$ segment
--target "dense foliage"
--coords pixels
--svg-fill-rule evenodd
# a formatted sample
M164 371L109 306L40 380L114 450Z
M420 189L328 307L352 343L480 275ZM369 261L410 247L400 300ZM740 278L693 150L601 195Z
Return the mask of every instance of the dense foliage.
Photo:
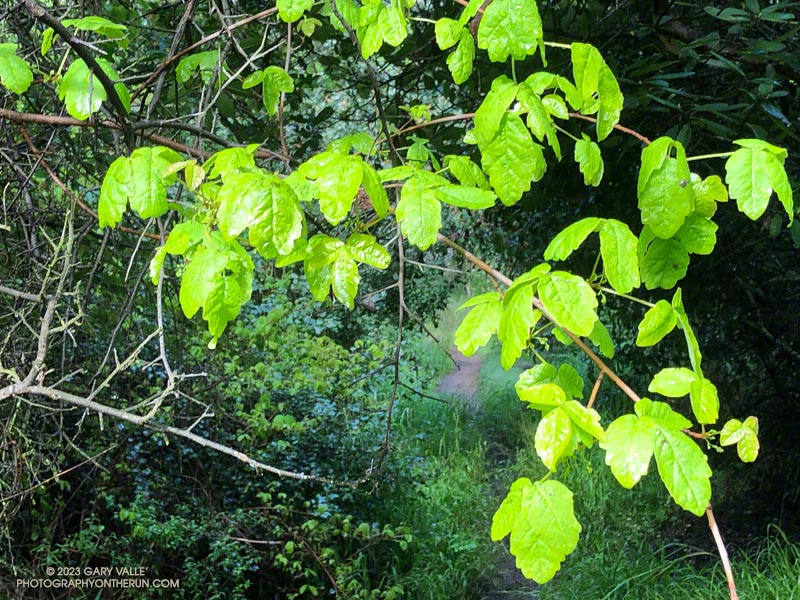
M225 597L464 598L499 555L487 540L510 537L510 551L523 575L544 584L602 517L586 506L594 477L579 489L571 472L593 462L627 489L637 486L653 462L670 498L689 513L708 516L733 598L737 595L710 504L716 451L730 445L743 462L752 462L782 435L763 436L764 418L784 413L749 400L749 393L786 404L796 392L797 333L787 304L800 294L795 267L800 240L791 191L798 169L786 149L796 142L799 54L794 3L750 1L737 8L654 2L609 7L591 2L354 0L279 0L274 6L242 1L86 3L80 9L26 0L6 12L0 35L4 175L0 401L3 429L1 492L7 595L21 594L17 581L73 567L149 568L148 577L181 580L181 591L150 590L151 597ZM494 413L489 402L479 417L440 407L424 391L449 365L428 355L434 347L422 339L469 267L486 272L494 285L467 299L453 341L466 356L485 346L505 369L536 359L518 375L513 396L532 408L500 428L513 404ZM744 365L723 349L738 334L734 298L750 303L746 325L758 336ZM461 430L467 417L484 430L477 441ZM523 453L517 461L487 455L488 442L495 453Z

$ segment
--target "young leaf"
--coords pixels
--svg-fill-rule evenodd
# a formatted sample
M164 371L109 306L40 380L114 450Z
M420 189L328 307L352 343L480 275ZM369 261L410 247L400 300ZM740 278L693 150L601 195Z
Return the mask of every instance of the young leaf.
M207 174L209 179L214 179L220 177L224 182L228 176L250 169L255 167L254 154L259 145L253 144L244 148L241 147L229 148L219 151L214 154L204 163L202 167Z
M682 432L658 427L656 434L656 442L654 448L656 462L660 476L670 494L678 505L697 516L703 516L711 497L710 479L712 472L707 463L707 457L692 439Z
M605 325L598 319L595 323L592 331L588 337L599 349L602 354L608 358L613 358L615 353L615 348L614 343Z
M666 300L659 300L655 305L647 311L642 321L638 327L638 335L636 341L636 345L643 347L653 346L670 333L677 323L677 317L671 305Z
M471 356L481 347L485 345L498 330L503 312L503 306L502 299L494 292L489 292L471 299L460 307L459 310L470 306L474 307L466 316L456 331L454 339L455 345L464 356Z
M506 76L502 75L493 80L491 88L476 112L474 118L474 133L477 139L479 148L483 149L491 143L501 126L502 121L508 110L509 106L517 94L518 86Z
M299 174L304 177L315 180L317 185L320 208L327 221L333 225L339 224L347 215L352 205L354 198L360 187L363 179L362 158L352 155L343 155L330 151L326 151L312 157L298 168Z
M592 332L594 325L598 318L595 310L598 304L596 296L590 285L581 277L565 272L556 271L540 279L538 286L538 293L544 307L556 321L558 325L562 326L580 336L587 336Z
M9 43L0 43L0 84L17 94L22 94L29 88L33 80L33 74L29 65L25 60L16 55L17 44Z
M175 179L175 175L165 176L165 172L172 163L180 160L181 156L167 148L158 146L138 148L128 157L119 157L113 162L105 176L101 188L98 206L99 227L115 226L121 219L128 204L142 218L158 217L167 212L166 185Z
M511 536L510 547L511 553L516 556L516 564L525 576L543 584L553 578L566 556L574 550L578 542L581 526L574 516L572 492L559 481L549 480L532 483L527 479L520 479L513 484L509 494L493 517L492 539L497 542L510 532Z
M396 217L401 226L402 231L410 243L424 250L431 246L435 241L441 225L441 205L436 196L435 188L421 177L413 176L402 186L400 199L396 208Z
M606 452L605 462L610 468L615 477L624 488L630 489L647 473L650 461L653 454L655 441L655 426L652 420L639 418L631 413L618 418L607 427L605 434L605 439L600 445Z
M678 326L684 333L692 368L698 375L702 375L701 364L702 357L697 339L690 324L686 313L682 303L682 293L679 287L673 297L672 304L677 320Z
M488 190L489 186L488 182L480 167L466 156L448 155L444 159L444 165L459 181L462 185L472 187L477 187L484 190Z
M642 150L642 162L638 182L638 205L642 215L642 223L650 228L657 237L664 239L671 238L680 228L686 218L692 211L692 191L691 176L683 147L680 143L669 138L661 137ZM671 156L674 150L675 157Z
M179 83L184 83L190 80L195 73L198 72L204 84L208 85L212 77L218 66L220 56L218 50L211 50L188 55L180 60L176 69L176 77Z
M687 252L694 254L706 255L711 254L716 243L716 232L718 228L716 224L708 218L699 214L695 213L688 216L682 226L675 235L675 238L682 243Z
M544 251L544 258L547 260L566 260L604 220L594 217L588 217L580 220L570 225L559 233L550 243Z
M733 142L742 147L731 155L726 164L726 178L731 198L736 199L739 209L752 219L758 219L764 212L774 189L788 214L791 224L793 217L793 206L792 191L783 164L787 154L786 150L759 140L740 139Z
M494 205L497 196L493 192L472 187L450 184L449 183L435 188L435 194L438 200L447 204L454 206L475 210L488 208Z
M618 123L624 99L614 74L605 62L599 51L593 45L582 43L573 43L571 47L574 79L578 91L581 97L580 110L581 114L591 114L598 113L596 128L598 142L604 140Z
M525 0L494 0L485 8L478 31L478 47L487 50L492 62L505 62L509 56L516 60L524 60L527 56L534 55L538 46L544 63L543 27L536 2Z
M289 93L294 91L294 83L292 78L283 68L275 66L270 66L263 70L264 75L262 83L263 104L269 116L275 116L278 110L281 93Z
M391 261L389 253L376 239L373 235L361 233L355 233L348 238L345 246L355 260L379 269L384 269L388 267Z
M92 114L100 109L103 101L107 99L107 94L101 83L91 72L82 59L78 59L72 63L59 84L58 93L59 99L64 101L68 113L74 118L82 121L88 119Z
M387 194L380 180L379 173L369 164L363 161L362 166L363 176L362 185L369 196L372 206L378 217L383 218L388 214L390 205Z
M728 198L728 191L726 187L722 182L719 176L713 175L702 180L694 181L693 185L695 208L695 213L708 217L713 217L716 211L718 202L727 202Z
M545 173L546 165L541 146L533 142L531 135L519 116L509 113L504 116L498 133L494 140L482 150L482 164L491 184L501 201L507 206L513 205L521 199L523 193L530 189L530 182L540 180Z
M697 421L702 424L713 424L719 419L719 402L717 390L713 383L702 376L691 383L690 395L692 410Z
M692 384L697 380L697 376L692 370L685 368L665 368L655 375L648 388L650 392L658 393L666 397L677 398L684 396L690 393Z
M605 219L600 227L600 244L604 273L610 284L616 291L627 294L640 285L637 247L638 241L627 225L614 219Z
M758 439L758 418L750 416L743 423L736 419L732 419L727 422L720 433L720 442L722 446L737 445L737 452L740 458L744 462L753 462L757 457L760 445Z
M463 26L456 20L448 18L441 18L435 22L434 30L436 41L438 46L441 50L445 50L457 44L459 40Z
M571 419L567 413L559 407L545 414L537 426L535 437L535 449L543 464L551 471L555 471L558 463L568 451L573 442L573 432Z
M458 45L455 50L446 58L446 63L453 77L454 82L459 85L468 80L472 72L475 55L475 48L474 39L471 33L467 28L462 28L460 35Z
M588 186L599 186L604 173L604 166L599 146L594 142L584 133L581 140L576 141L574 152L574 159L579 165L580 171L584 176L584 183Z
M296 21L302 17L313 5L314 0L277 0L276 4L279 12L279 16L284 22L291 23Z
M602 442L605 440L605 433L600 423L601 419L599 413L593 409L584 407L579 401L572 400L567 402L557 410L562 410L568 415L574 427L578 428L593 438Z
M643 398L633 406L636 414L641 417L648 417L653 420L656 425L662 428L679 431L691 427L691 422L682 415L674 411L667 403L661 402L655 402L647 398Z
M499 325L498 338L502 344L501 355L501 364L504 369L508 370L520 356L528 341L530 329L535 325L536 321L532 306L533 290L531 286L523 286L511 296L510 301L507 297Z
M221 249L204 245L194 253L184 269L179 296L180 303L184 314L190 320L198 310L205 305L207 298L216 284L217 279L222 276L228 263L228 255Z
M675 286L686 274L690 260L689 255L682 243L676 239L655 239L648 248L640 264L641 276L647 289L654 289L660 287L664 289L669 289Z

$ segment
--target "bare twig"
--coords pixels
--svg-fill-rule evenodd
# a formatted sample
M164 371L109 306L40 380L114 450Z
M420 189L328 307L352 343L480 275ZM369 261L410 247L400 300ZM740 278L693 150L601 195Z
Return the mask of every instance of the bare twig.
M710 502L706 509L706 514L711 532L719 552L728 585L730 593L730 600L738 600L738 595L730 562L728 554L723 540L715 519Z

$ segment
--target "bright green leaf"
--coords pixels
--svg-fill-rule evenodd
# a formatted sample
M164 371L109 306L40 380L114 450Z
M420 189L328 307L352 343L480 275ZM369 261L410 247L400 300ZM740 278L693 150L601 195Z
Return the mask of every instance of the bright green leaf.
M507 113L503 118L498 134L492 142L482 150L482 164L491 184L501 201L507 206L513 205L521 199L523 193L530 189L530 182L540 180L545 173L546 165L541 146L533 142L531 135L519 116Z
M686 218L692 211L692 201L693 197L691 177L683 146L678 142L666 137L661 137L642 150L642 164L639 175L638 186L638 205L641 212L643 224L649 227L656 236L663 239L671 238L680 228Z
M655 239L648 248L640 264L641 275L647 289L654 289L660 287L664 289L669 289L675 286L686 274L690 260L689 255L682 243L676 239Z
M697 380L697 376L692 370L683 367L679 368L665 368L655 375L648 388L650 392L658 393L664 396L674 398L678 398L689 394L693 383Z
M688 216L682 226L675 235L675 238L682 243L687 252L694 254L706 255L711 254L716 243L716 232L718 228L716 224L706 217L696 213Z
M718 202L727 202L728 198L728 191L718 175L713 175L701 180L695 181L693 185L695 208L695 213L708 217L713 217L716 211Z
M485 8L478 30L478 47L487 50L491 61L496 62L504 62L510 56L516 60L522 60L534 54L539 47L544 62L543 26L536 2L525 0L494 0Z
M314 0L277 0L276 4L279 12L279 16L284 22L291 23L296 21L302 17L313 5Z
M612 71L607 65L599 51L594 46L584 43L573 43L571 47L572 51L573 74L576 86L582 98L580 112L584 114L591 114L598 113L596 128L598 141L605 139L610 133L618 122L623 104L623 97L616 79Z
M320 209L330 224L337 225L346 217L350 210L355 196L361 185L363 177L362 161L359 157L351 155L343 155L330 151L326 151L313 157L301 165L298 170L301 176L315 180L318 188Z
M557 383L561 386L569 397L583 399L583 393L584 381L576 369L565 362L559 367L556 379Z
M612 219L606 219L600 227L600 244L604 273L610 284L617 292L626 294L640 285L637 246L638 240L625 223Z
M627 414L618 418L607 427L605 433L605 439L600 445L606 452L605 461L620 484L627 489L631 489L647 472L654 449L655 439L655 426L652 420L645 418L639 418L635 415Z
M702 424L713 424L719 419L719 402L717 389L712 382L703 377L696 380L691 383L690 395L692 410L697 421Z
M598 304L594 290L583 278L569 273L556 271L539 280L538 293L544 307L556 321L560 325L580 336L587 336L592 332L594 325L598 318L595 310Z
M588 186L599 186L604 173L604 165L599 146L587 136L584 133L582 139L576 142L574 152L574 159L579 165L580 171L584 176L584 183Z
M656 432L656 442L654 448L656 462L660 476L670 494L678 505L697 516L703 516L711 497L710 479L712 472L707 463L707 457L697 445L685 433L668 429L658 428Z
M372 206L378 217L383 218L389 213L389 201L385 190L381 182L377 171L365 161L362 165L363 177L362 184L370 199Z
M214 73L217 70L220 57L218 50L211 50L193 54L186 56L180 60L176 69L176 76L179 83L184 83L190 80L197 71L200 75L202 81L208 86Z
M454 82L459 85L468 80L473 70L475 54L475 46L474 39L471 33L468 29L464 28L461 31L458 45L454 51L447 57L446 63L453 77Z
M643 347L653 346L657 343L673 330L677 322L677 317L671 305L666 300L659 300L655 305L647 311L642 321L638 327L638 335L636 341L636 345Z
M209 295L216 284L218 278L221 277L228 262L228 256L224 251L212 247L204 246L194 253L184 269L179 296L180 303L184 314L187 318L192 318L200 308L204 306Z
M264 76L262 83L263 104L269 116L276 116L279 107L280 97L282 93L289 93L294 91L294 83L292 78L283 68L275 66L270 66L263 70Z
M608 358L614 358L615 348L614 343L605 325L598 319L595 323L592 331L588 337L600 350L601 353Z
M684 332L690 359L693 369L698 375L702 375L701 366L701 360L702 358L698 342L689 322L688 317L682 303L682 293L679 287L673 297L672 306L676 316L679 328Z
M544 251L544 258L547 260L566 260L585 240L590 234L596 230L603 220L595 217L585 218L573 223L556 235Z
M454 206L475 210L488 208L494 205L496 197L493 192L472 187L450 184L446 184L439 187L435 188L435 194L438 200L447 204Z
M389 253L376 239L373 235L361 233L355 233L349 237L346 243L346 247L350 253L357 261L374 267L380 269L384 269L388 267L391 261Z
M558 463L568 450L572 442L573 434L571 419L567 413L559 407L545 414L537 426L535 437L535 449L543 464L551 471L555 471Z
M655 402L647 398L643 398L633 406L636 413L641 417L648 417L653 420L655 424L661 428L673 430L677 431L691 427L691 422L682 415L674 411L669 404L662 402Z
M437 44L441 50L446 50L458 43L463 27L459 22L453 19L445 18L441 18L435 22L434 30Z
M481 347L485 345L498 330L503 312L503 302L495 292L490 292L473 298L458 309L460 310L469 306L473 306L473 308L462 321L455 333L454 340L456 346L464 356L471 356Z
M0 84L17 94L22 94L29 88L33 80L33 74L31 68L25 60L16 55L17 44L9 43L0 43Z
M472 187L477 187L488 191L489 187L488 182L480 167L466 156L448 155L444 159L444 165L459 181L462 185Z
M574 426L586 433L593 438L602 442L605 440L605 433L600 423L601 417L595 410L584 406L579 401L571 400L558 409L566 413Z
M506 300L498 331L498 338L502 344L501 355L501 364L507 371L520 356L528 341L530 330L536 322L532 304L533 296L533 290L531 286L523 286L511 298Z
M512 485L510 492L493 518L492 539L498 541L510 531L511 535L510 550L516 557L516 564L525 576L543 584L552 578L567 555L573 551L578 542L581 526L574 516L572 492L558 481L550 480L532 483L527 479L520 479Z
M435 241L441 225L441 205L436 196L435 189L420 177L411 177L402 187L399 201L396 208L396 216L401 225L402 231L410 243L424 250L431 246Z
M518 87L512 80L502 75L493 80L490 90L477 110L474 117L474 133L478 141L479 148L483 149L491 143L501 126L502 121L517 93Z

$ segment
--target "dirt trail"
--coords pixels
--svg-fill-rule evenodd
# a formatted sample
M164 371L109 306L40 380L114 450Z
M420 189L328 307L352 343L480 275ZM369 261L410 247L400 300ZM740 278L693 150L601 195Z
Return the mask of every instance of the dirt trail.
M464 397L471 405L475 400L478 384L478 380L482 365L482 361L476 354L469 357L465 356L455 348L451 348L450 353L455 363L454 368L441 379L437 389L438 393L444 395L459 395Z

